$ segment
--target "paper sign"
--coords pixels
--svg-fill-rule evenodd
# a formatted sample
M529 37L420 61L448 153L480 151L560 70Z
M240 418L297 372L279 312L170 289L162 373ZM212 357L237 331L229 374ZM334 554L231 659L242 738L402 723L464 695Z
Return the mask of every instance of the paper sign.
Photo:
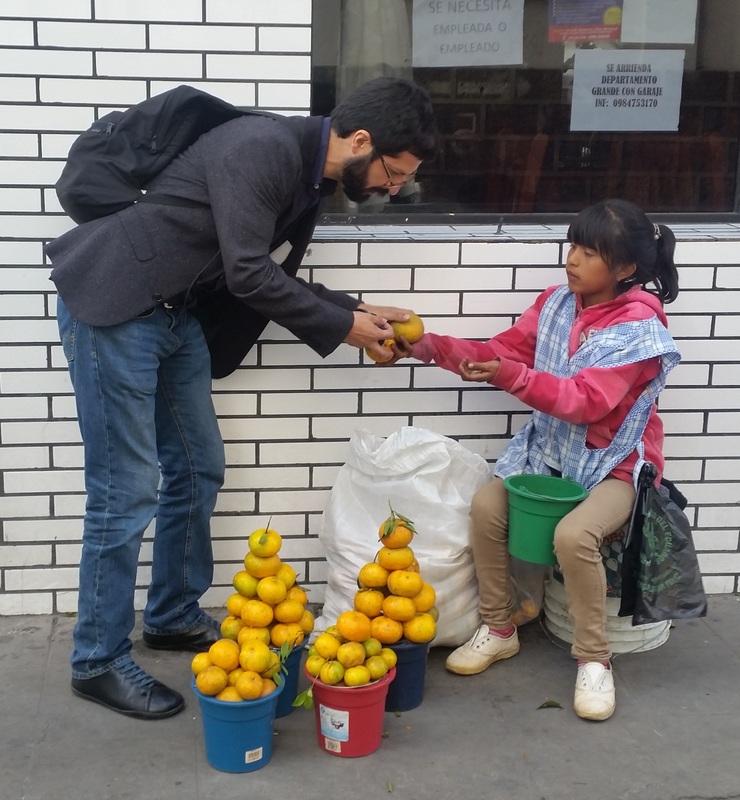
M696 36L697 0L624 0L621 42L654 43L670 43L693 44Z
M684 50L632 50L580 49L575 52L575 61L571 116L571 131L677 131L678 125L683 75Z
M620 28L622 17L622 0L548 0L548 41L557 43L569 41L585 41L618 40L620 36Z
M413 67L434 67L516 65L523 63L523 14L524 0L413 0Z

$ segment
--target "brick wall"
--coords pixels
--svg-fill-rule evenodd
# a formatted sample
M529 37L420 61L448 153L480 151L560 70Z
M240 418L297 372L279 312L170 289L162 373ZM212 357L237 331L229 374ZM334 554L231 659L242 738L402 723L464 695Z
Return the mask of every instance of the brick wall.
M70 385L57 337L53 289L42 253L43 244L71 227L55 199L53 186L73 138L97 116L183 82L204 88L233 102L290 113L305 113L309 102L310 0L284 0L272 4L231 0L186 0L164 4L102 0L0 0L0 513L0 614L69 612L76 609L76 577L84 502L81 449ZM206 602L222 603L246 549L245 537L269 517L286 538L282 555L296 567L315 601L321 600L326 567L318 537L322 511L357 426L386 436L405 424L426 427L456 439L491 461L523 420L527 410L506 394L460 383L452 374L406 362L389 369L367 364L359 351L344 345L325 360L273 324L238 372L213 386L229 465L213 526L217 578ZM708 592L737 592L740 563L737 475L740 449L740 374L736 354L740 317L740 227L702 225L677 227L682 295L669 309L672 329L685 356L661 400L667 431L668 474L687 494ZM320 228L304 264L304 275L370 300L410 306L424 316L431 331L484 339L509 325L543 287L560 281L563 230L534 226L497 229L438 227L420 228ZM148 536L142 551L138 603L143 604L152 544Z

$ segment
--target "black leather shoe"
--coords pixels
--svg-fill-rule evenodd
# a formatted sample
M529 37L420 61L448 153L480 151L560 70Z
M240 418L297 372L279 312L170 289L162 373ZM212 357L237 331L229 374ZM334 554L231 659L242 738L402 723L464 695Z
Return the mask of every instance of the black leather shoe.
M158 634L143 632L143 641L149 647L156 650L175 650L197 652L208 650L213 643L222 638L218 629L204 620L195 628L185 633Z
M71 686L74 694L97 703L121 714L142 719L160 719L174 715L183 710L185 703L181 694L169 688L149 675L135 663L131 662L122 666L116 667L96 677L87 679L72 679Z

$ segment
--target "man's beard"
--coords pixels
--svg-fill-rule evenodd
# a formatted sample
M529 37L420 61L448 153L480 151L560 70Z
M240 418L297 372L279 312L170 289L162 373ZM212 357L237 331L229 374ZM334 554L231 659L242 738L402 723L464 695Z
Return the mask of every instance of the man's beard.
M370 167L373 162L372 155L352 157L344 164L340 179L344 193L351 201L359 203L369 199L372 195L385 196L388 190L381 187L367 187L367 178Z

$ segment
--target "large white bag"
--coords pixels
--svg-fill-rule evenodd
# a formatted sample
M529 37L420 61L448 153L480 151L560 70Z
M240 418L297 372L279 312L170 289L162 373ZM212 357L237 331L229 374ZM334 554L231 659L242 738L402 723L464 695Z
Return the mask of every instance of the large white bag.
M315 629L321 630L335 623L339 613L352 608L360 568L374 558L381 545L378 540L379 526L390 513L390 507L414 522L417 533L411 544L420 566L421 576L436 590L439 615L437 634L432 645L456 646L468 640L479 625L478 590L469 541L469 506L474 493L491 479L490 467L485 460L451 439L422 428L405 427L384 439L364 430L357 430L350 441L350 456L339 473L324 514L319 537L324 546L329 567L325 603Z

